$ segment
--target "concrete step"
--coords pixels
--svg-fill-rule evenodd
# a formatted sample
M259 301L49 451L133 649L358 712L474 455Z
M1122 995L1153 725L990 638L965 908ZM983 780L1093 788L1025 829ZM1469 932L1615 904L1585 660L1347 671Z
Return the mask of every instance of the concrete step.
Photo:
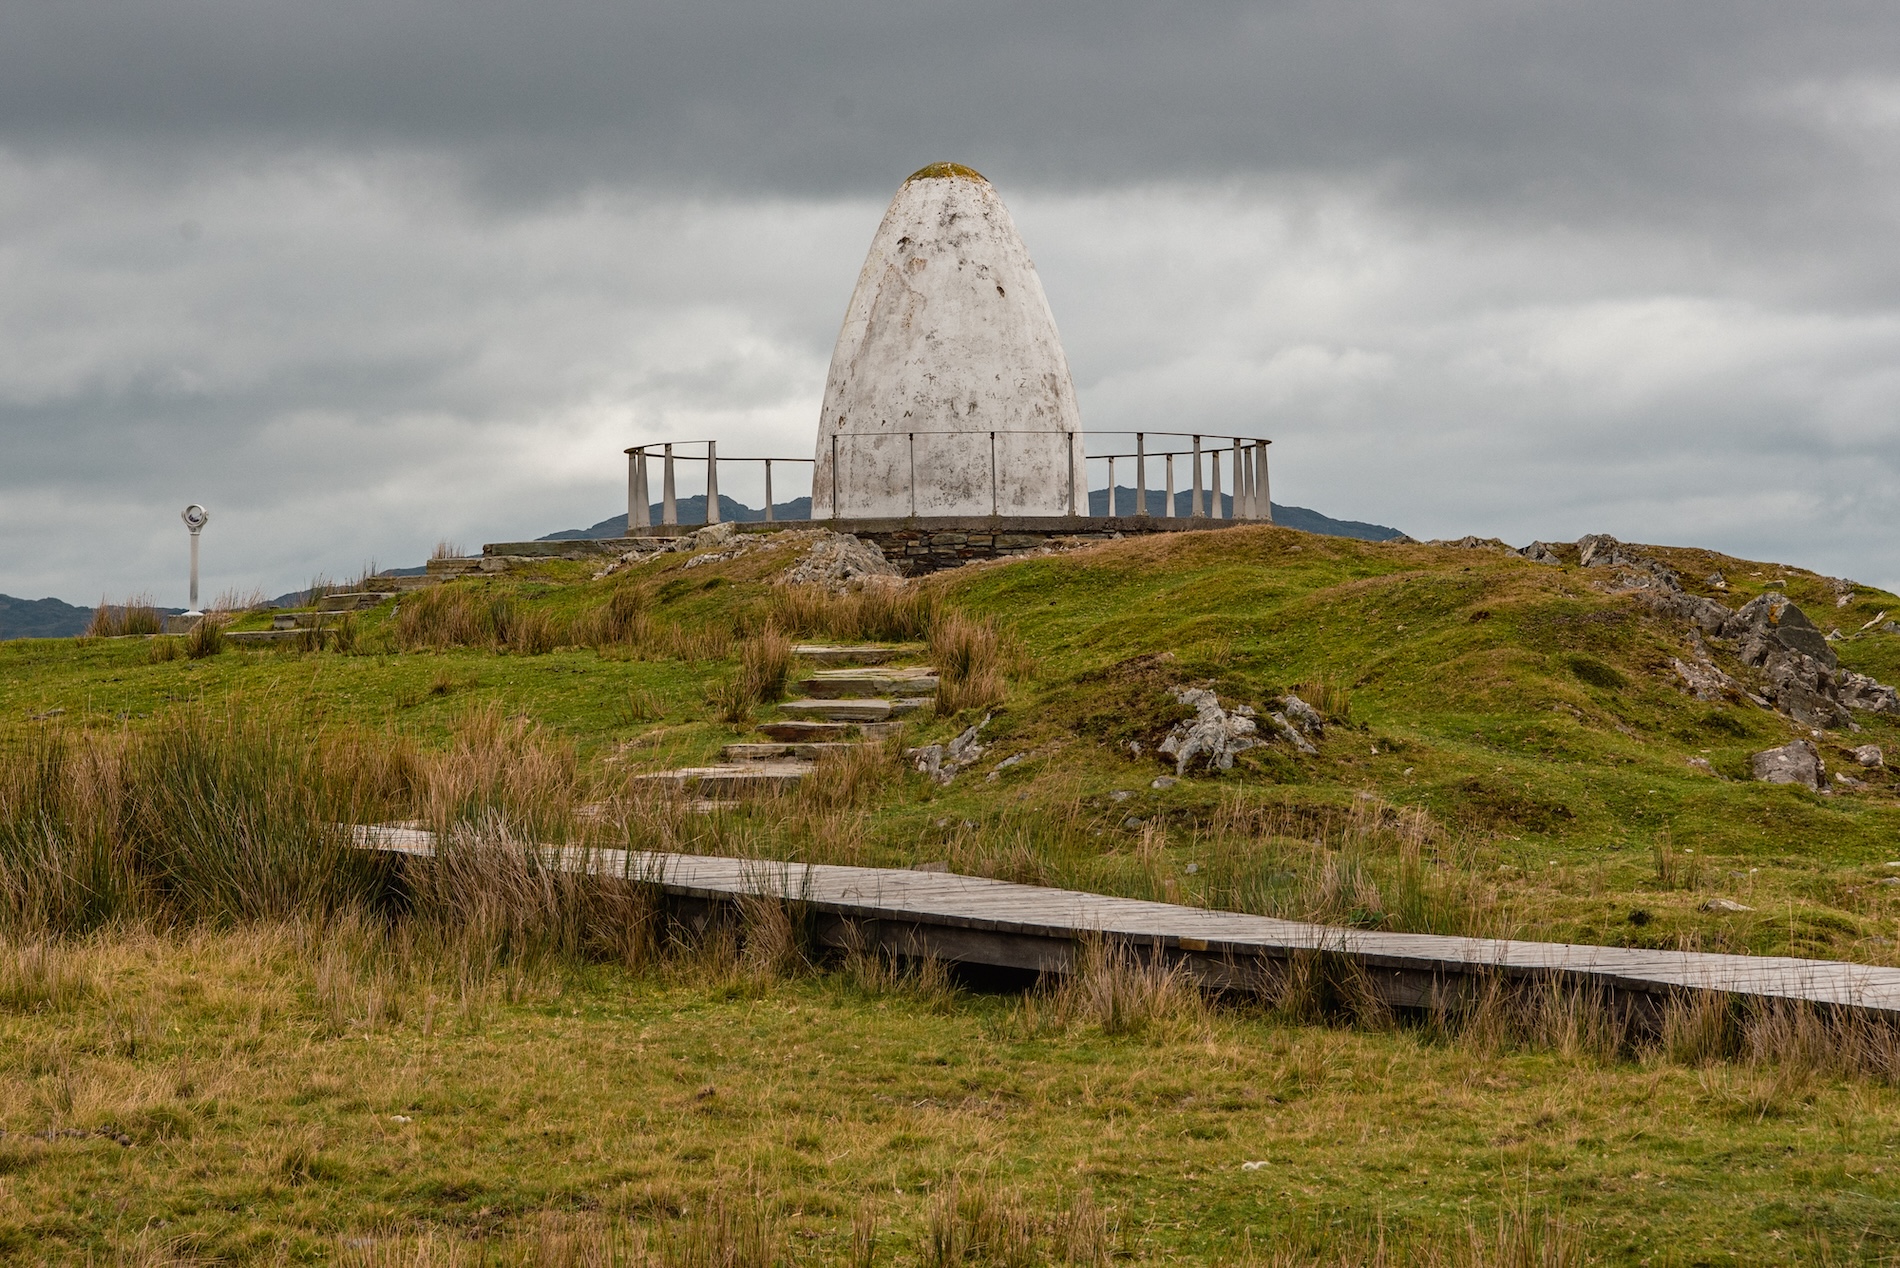
M459 576L480 570L481 556L473 557L455 557L433 558L425 563L426 576L436 579L445 579Z
M324 596L317 601L316 608L319 612L345 612L372 608L394 596L389 593L363 591L332 594Z
M820 699L891 697L913 698L933 696L939 686L935 670L929 667L869 669L855 668L820 670L798 684L810 698Z
M741 742L724 745L721 756L730 763L768 761L786 759L815 761L827 753L841 752L858 746L851 742Z
M814 768L815 762L807 760L785 759L773 761L750 761L721 765L681 769L638 776L636 782L669 786L696 797L714 799L729 799L747 796L775 794L791 790Z
M840 645L808 644L793 646L794 654L807 660L830 665L881 665L897 657L920 654L924 649L920 644L886 645Z
M892 721L857 723L841 721L801 720L775 720L758 725L757 730L771 739L785 743L845 741L852 739L881 740L898 733L902 727L902 722Z
M306 611L278 612L272 615L272 630L277 631L302 629L332 624L344 614L340 613Z
M886 721L895 716L921 709L929 700L922 698L908 699L852 698L835 700L805 699L785 702L779 706L782 712L794 718L857 723Z
M379 575L369 579L369 585L374 591L396 594L406 593L431 587L441 583L446 578L424 574L397 576Z

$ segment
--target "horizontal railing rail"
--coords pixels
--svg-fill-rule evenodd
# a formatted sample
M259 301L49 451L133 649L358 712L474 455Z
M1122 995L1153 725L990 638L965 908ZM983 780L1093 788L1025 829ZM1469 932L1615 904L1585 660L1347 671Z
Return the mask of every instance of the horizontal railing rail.
M1188 459L1193 475L1179 490L1190 495L1187 518L1272 521L1267 452L1271 439L1237 434L1159 430L1040 430L989 432L991 515L1000 513L1002 474L999 469L997 437L1066 436L1082 440L1081 451L1069 444L1068 514L1084 518L1093 514L1089 463L1105 464L1105 513L1115 517L1121 489L1116 482L1116 463L1133 462L1132 517L1149 517L1148 461L1159 460L1163 466L1161 518L1177 518L1176 459ZM646 443L628 448L628 531L653 527L648 462L657 458L662 466L661 526L678 524L677 463L705 463L706 523L720 523L719 464L762 464L764 479L764 521L775 522L774 464L812 464L816 481L817 458L720 456L714 440ZM950 429L837 432L830 438L831 519L853 518L838 477L843 442L904 439L910 452L907 492L911 515L917 512L916 446L918 437L979 437L985 432ZM1089 437L1133 436L1133 450L1088 453ZM1148 448L1148 438L1191 442L1183 447ZM1222 495L1222 467L1226 465L1232 492ZM704 446L704 453L675 452L676 448ZM1075 466L1079 459L1083 468L1078 482ZM812 489L815 512L817 488Z

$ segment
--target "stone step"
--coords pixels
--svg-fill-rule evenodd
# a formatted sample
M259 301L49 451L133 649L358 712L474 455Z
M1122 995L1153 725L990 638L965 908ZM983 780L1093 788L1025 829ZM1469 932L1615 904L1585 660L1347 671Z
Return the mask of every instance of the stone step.
M312 631L300 628L274 629L269 630L227 631L222 636L225 641L240 645L268 645L290 643L308 640L312 637Z
M892 717L920 709L928 702L927 698L901 699L852 698L835 700L805 699L785 702L780 705L781 711L794 718L843 722L872 723L886 721Z
M441 583L446 578L424 574L396 576L378 575L369 579L369 586L376 591L394 594L401 594L431 587Z
M806 644L794 646L792 653L807 660L830 665L880 665L900 656L921 654L923 647L919 644L889 645L866 644L862 645L842 645Z
M372 608L393 596L389 593L369 591L330 594L322 597L316 603L317 612L345 612Z
M793 742L738 742L722 746L722 757L728 762L754 762L787 759L815 761L827 753L841 752L858 746L850 741Z
M425 563L425 575L431 578L444 579L463 575L480 570L481 556L474 557L454 557L432 558Z
M808 760L785 759L774 761L750 761L714 766L685 768L637 776L636 782L667 786L700 798L727 799L753 795L768 795L792 790L814 767L815 763Z
M899 733L903 723L895 721L871 722L859 724L841 721L775 720L758 725L757 730L771 739L782 743L833 742L853 739L880 740Z
M820 670L798 684L809 697L817 699L835 699L877 697L926 697L934 695L939 685L935 670L929 667L884 669L861 669L857 668Z

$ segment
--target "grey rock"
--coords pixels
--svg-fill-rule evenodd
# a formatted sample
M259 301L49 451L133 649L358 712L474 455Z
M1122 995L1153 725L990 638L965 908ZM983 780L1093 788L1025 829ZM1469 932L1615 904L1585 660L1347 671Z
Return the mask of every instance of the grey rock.
M1122 802L1127 800L1134 795L1130 790L1112 790L1109 794L1110 799L1115 802Z
M1825 767L1813 743L1806 740L1795 740L1788 744L1753 754L1750 760L1751 772L1756 780L1777 784L1792 784L1819 790L1824 786Z
M1708 659L1699 659L1694 663L1688 663L1678 658L1671 661L1674 669L1697 700L1708 702L1720 702L1740 692L1739 684Z
M1277 702L1287 719L1307 735L1318 737L1324 734L1324 721L1318 711L1294 694L1288 693Z
M1900 693L1893 687L1882 684L1870 676L1849 670L1839 674L1839 692L1841 700L1850 708L1888 714L1900 714Z
M1195 708L1196 717L1177 724L1157 747L1157 751L1175 758L1177 777L1182 776L1196 759L1202 759L1209 770L1231 770L1236 754L1262 744L1250 709L1240 708L1230 712L1222 708L1214 692L1203 688L1177 688L1174 693L1179 702Z
M1861 766L1870 769L1881 769L1884 764L1884 755L1882 749L1876 744L1866 744L1858 747L1853 750L1854 757Z
M1300 752L1307 755L1315 755L1319 751L1296 726L1281 712L1275 712L1269 715L1269 720L1276 730L1290 742Z
M1515 552L1526 559L1536 563L1556 566L1560 566L1563 561L1550 544L1542 541L1535 541Z
M1812 657L1832 669L1838 665L1838 659L1822 633L1791 600L1779 592L1771 591L1759 596L1728 616L1719 632L1723 637L1740 640L1743 645L1743 659L1758 664L1762 655L1750 655L1751 644L1770 644Z
M947 787L961 770L976 762L987 749L977 742L977 737L993 716L986 714L982 720L966 729L946 745L931 745L908 750L907 755L915 761L916 769L930 777L937 784Z
M1180 782L1176 777L1160 776L1151 781L1150 788L1157 790L1165 790L1175 786Z
M1702 904L1702 910L1724 912L1749 912L1756 909L1729 899L1717 897Z
M1003 771L1019 764L1027 758L1028 752L1016 754L1001 761L986 777L986 782L996 782Z

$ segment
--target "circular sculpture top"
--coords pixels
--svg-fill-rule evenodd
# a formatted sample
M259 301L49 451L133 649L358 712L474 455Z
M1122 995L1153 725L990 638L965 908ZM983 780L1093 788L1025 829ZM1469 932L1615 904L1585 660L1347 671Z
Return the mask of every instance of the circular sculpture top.
M190 505L182 512L181 517L191 533L196 534L203 528L210 518L209 513L203 506L194 503Z
M894 196L867 254L832 357L817 440L813 514L818 517L1043 516L1086 513L1079 412L1066 356L1036 270L1000 196L977 171L955 163L934 163L909 176Z

